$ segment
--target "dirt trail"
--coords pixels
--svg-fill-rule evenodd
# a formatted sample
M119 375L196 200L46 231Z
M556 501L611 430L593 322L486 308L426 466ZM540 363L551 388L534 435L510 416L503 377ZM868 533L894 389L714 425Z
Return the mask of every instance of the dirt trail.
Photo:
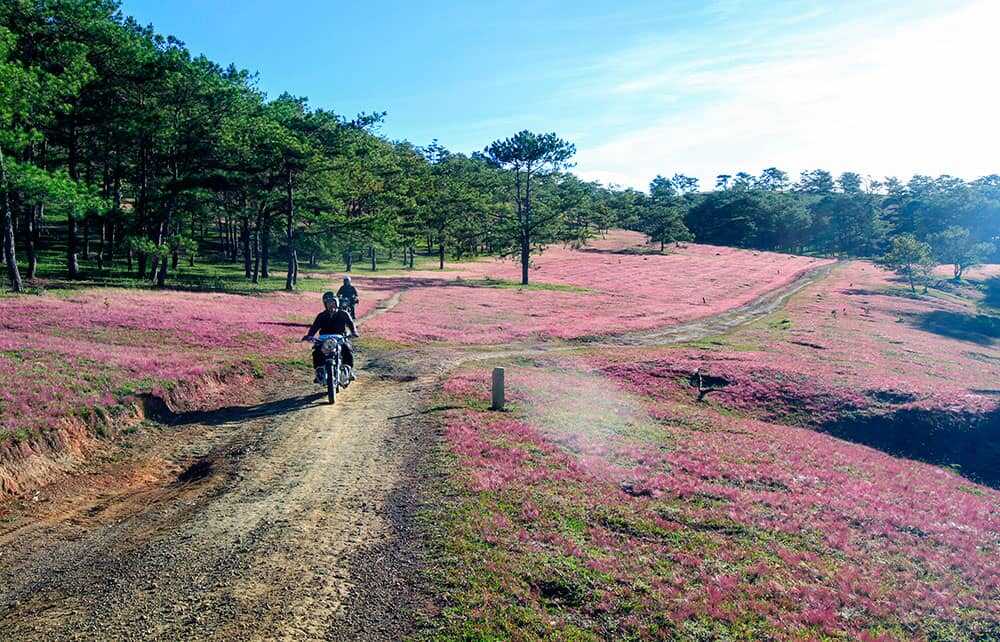
M637 345L661 345L699 340L728 332L739 326L777 311L794 295L810 285L826 277L837 264L829 263L806 271L788 285L772 290L745 304L720 314L652 331L631 333L603 341L612 344Z
M420 385L364 376L331 407L317 395L274 404L275 413L247 421L225 416L218 427L227 437L167 485L160 479L119 494L56 501L33 519L0 528L0 639L103 639L266 638L278 633L289 638L335 638L344 601L352 587L348 562L350 555L394 536L390 498L393 490L406 482L405 461L415 436L401 429L403 420L388 419L414 411ZM202 435L215 422L208 412L203 424L183 428ZM403 592L387 578L386 591ZM393 622L381 622L389 638ZM398 617L407 618L404 600Z
M420 411L443 371L464 361L579 348L581 342L468 348L430 347L371 356L358 381L331 406L302 381L276 385L269 400L257 406L178 416L137 446L135 454L62 488L45 489L43 502L26 501L0 516L0 640L89 639L398 639L410 631L422 596L414 581L422 552L414 532L415 498L423 468L416 459L430 452L435 436ZM614 339L615 344L658 344L707 337L775 310L791 294L826 274L826 267L735 311L658 332L638 333ZM399 303L398 293L367 315L372 318Z

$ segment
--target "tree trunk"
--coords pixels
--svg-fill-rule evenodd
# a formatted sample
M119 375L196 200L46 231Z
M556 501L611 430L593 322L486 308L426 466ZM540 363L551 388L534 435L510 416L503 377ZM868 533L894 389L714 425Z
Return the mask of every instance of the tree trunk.
M158 276L160 265L160 258L158 254L152 256L151 263L149 271L149 278L155 283ZM160 243L161 242L157 241L155 246L159 247ZM158 237L162 237L162 234L158 234Z
M370 246L370 251L371 271L377 271L377 259L376 250L374 246Z
M265 220L264 228L262 232L261 245L261 270L260 274L261 278L269 278L270 238L270 221Z
M237 262L238 260L240 246L238 229L235 221L230 223L231 230L230 241L230 262Z
M443 239L439 244L438 252L439 256L439 270L443 270L445 265L445 245Z
M160 262L160 269L156 273L156 285L161 288L165 286L165 280L167 275L168 267L168 262L164 256Z
M309 267L312 268L316 268L317 266L316 257L315 253L311 253L309 257Z
M294 244L293 225L293 215L294 211L293 194L293 175L291 169L288 169L286 173L286 236L288 259L287 272L285 290L288 291L294 290L296 279L296 265L297 261L296 252Z
M83 256L84 260L90 260L90 215L83 217Z
M117 223L112 221L109 225L108 234L108 246L106 258L106 262L109 268L113 268L116 251L116 246L119 232Z
M252 276L252 262L250 236L250 230L249 217L244 216L242 220L241 225L241 237L245 277L249 280Z
M352 271L353 263L353 255L352 250L349 246L345 251L344 255L345 263L345 269L348 273Z
M22 292L23 286L16 261L14 241L13 220L10 205L5 164L2 149L0 149L0 210L2 210L3 244L3 254L11 290L15 292Z
M529 272L528 272L530 257L530 245L527 236L522 236L521 243L521 249L522 279L521 281L522 285L529 285Z
M77 254L77 232L76 221L72 213L68 213L67 264L67 271L69 279L76 279L79 275L79 266ZM68 149L68 172L71 179L75 181L79 181L78 168L78 143L76 133L75 123L72 127Z
M71 213L68 216L67 263L67 271L69 279L75 279L79 277L79 270L77 240L77 223L75 218Z
M106 230L107 225L105 220L101 219L98 226L99 232L99 243L96 258L98 270L103 271L104 265L105 244Z
M260 236L259 223L253 234L254 259L252 277L252 283L257 284L259 283L259 279L261 264Z
M25 208L24 213L24 228L23 233L24 241L28 263L26 277L29 281L35 278L37 267L37 256L35 244L35 239L36 233L35 228L40 217L35 214L43 205L37 205Z
M410 269L414 269L415 252L415 248L411 245L409 249L409 265Z
M531 212L531 168L529 164L525 173L525 193L523 205L523 215L521 218L522 227L521 242L522 285L528 285L529 281L529 277L528 270L530 258ZM518 186L518 194L521 190Z
M3 254L11 290L15 292L21 292L23 287L20 274L16 262L14 239L13 222L9 205L8 195L5 191L2 198L3 220Z
M140 158L139 193L136 208L135 238L142 238L146 233L146 212L148 205L149 192L148 183L148 145L145 140L141 143ZM145 278L148 258L144 252L138 252L138 261L137 272L140 280ZM132 269L132 263L133 249L129 243L128 258L129 273Z
M149 273L149 278L155 282L158 277L160 266L160 256L157 254L152 257L152 262ZM158 248L162 245L163 237L163 224L162 221L158 225L156 234L153 239L157 248Z
M157 248L169 243L179 226L174 223L174 215L179 195L176 188L171 190L170 197L167 204L165 217L160 226L160 237L157 242ZM160 252L160 268L156 273L156 281L157 287L164 288L168 269L167 254L161 248ZM179 183L179 168L175 159L172 169L172 175L174 186ZM173 266L177 267L177 251L175 247L171 253Z
M169 265L166 254L157 257L157 261L159 265L159 269L154 269L156 285L161 288L165 286L165 281ZM161 223L161 229L160 240L157 244L158 247L161 247L165 241L163 234L164 227L169 228L170 223L169 221L170 213L168 207L168 219L165 225Z

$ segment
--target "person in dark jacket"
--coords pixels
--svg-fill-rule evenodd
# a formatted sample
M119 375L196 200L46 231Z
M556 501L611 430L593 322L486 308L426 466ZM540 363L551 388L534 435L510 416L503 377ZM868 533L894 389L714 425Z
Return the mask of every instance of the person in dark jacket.
M301 340L306 341L311 340L316 334L339 334L348 337L356 337L360 336L350 315L346 312L339 309L338 297L332 292L326 292L323 296L324 311L317 315L308 332ZM313 365L316 371L316 383L323 383L325 379L324 363L326 359L317 344L312 353ZM350 342L344 341L342 348L342 357L343 363L347 368L349 380L355 380L353 352Z
M348 309L344 311L349 313L353 319L355 315L356 306L359 301L359 297L357 289L352 284L350 276L345 276L343 280L343 284L339 289L337 293L338 297L348 302Z

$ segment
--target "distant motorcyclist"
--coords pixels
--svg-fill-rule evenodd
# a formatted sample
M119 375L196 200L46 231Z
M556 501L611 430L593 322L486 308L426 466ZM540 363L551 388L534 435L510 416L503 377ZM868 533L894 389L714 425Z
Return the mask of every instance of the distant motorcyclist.
M343 284L337 292L337 296L343 301L347 302L348 311L352 318L356 318L355 312L356 306L359 301L358 291L352 284L350 276L345 276L343 280Z
M348 337L356 337L360 336L350 315L346 312L339 309L338 297L332 292L325 292L322 298L325 309L315 319L308 332L302 339L303 341L312 340L315 334L339 334ZM325 358L318 344L314 349L312 355L313 365L316 372L316 383L323 383L325 376L324 366ZM345 341L342 346L342 360L347 369L349 381L355 380L353 352L349 342Z

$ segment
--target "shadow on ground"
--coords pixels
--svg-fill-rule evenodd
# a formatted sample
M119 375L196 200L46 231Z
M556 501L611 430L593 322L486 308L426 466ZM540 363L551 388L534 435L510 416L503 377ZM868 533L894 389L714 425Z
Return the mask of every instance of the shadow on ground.
M289 397L246 406L231 406L209 411L193 411L176 413L170 410L161 399L154 397L146 398L146 414L169 426L183 426L197 424L213 426L268 417L274 417L294 412L312 406L319 400L325 398L325 392L318 391L311 394Z
M1000 488L1000 407L987 413L957 412L911 408L901 408L887 412L868 412L850 413L819 426L820 430L839 438L868 446L892 455L952 468L958 473L972 480L994 488Z
M922 330L950 338L974 343L983 346L992 346L1000 336L1000 317L980 314L975 315L965 314L942 310L935 310L910 316L910 319L914 326Z
M1000 309L1000 277L992 277L986 281L984 286L985 296L983 303L988 306L998 309Z

